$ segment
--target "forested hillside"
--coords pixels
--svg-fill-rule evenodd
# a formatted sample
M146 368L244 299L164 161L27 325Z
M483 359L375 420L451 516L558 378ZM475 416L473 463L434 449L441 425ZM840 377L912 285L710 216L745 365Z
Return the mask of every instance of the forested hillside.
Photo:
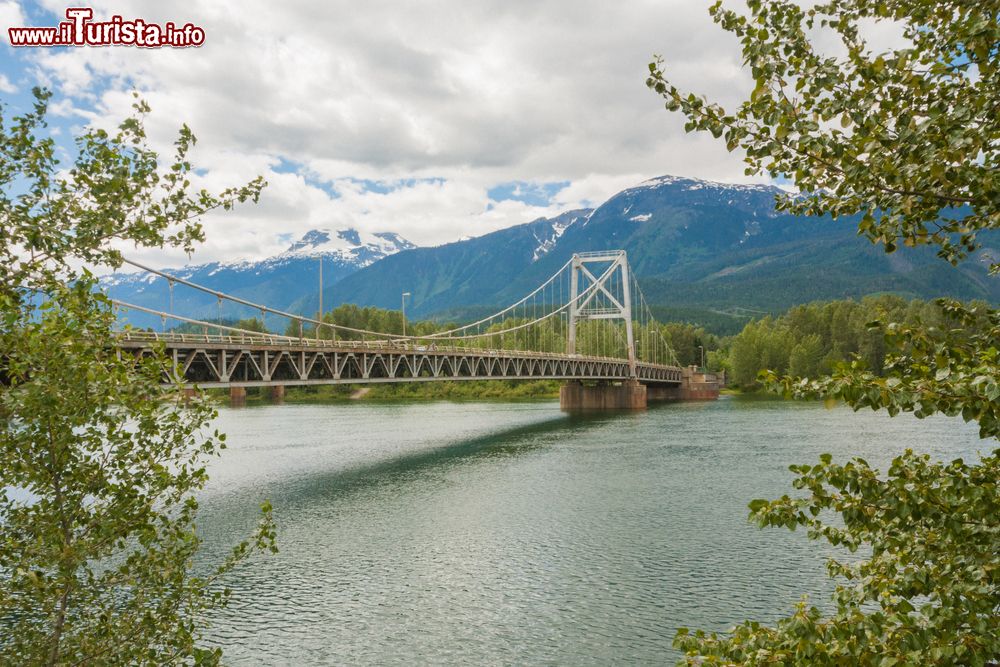
M935 302L902 299L896 295L869 296L859 301L846 300L810 303L794 307L778 317L766 317L748 323L738 335L721 340L719 348L708 355L709 367L716 369L726 369L730 384L744 388L756 389L758 372L767 369L796 376L813 378L830 373L840 363L858 359L877 374L882 372L887 349L883 333L870 326L876 322L892 322L908 325L921 324L932 327L948 326L941 307Z
M890 255L857 239L857 219L791 215L775 209L775 196L782 192L772 186L724 184L665 175L619 192L593 211L580 210L443 246L401 251L352 274L327 290L323 302L396 307L403 291L414 295L408 307L416 315L467 319L472 313L491 312L522 297L559 270L574 253L624 248L645 294L653 306L729 332L746 322L746 314L779 313L794 305L815 300L860 299L869 294L892 293L908 298L1000 299L1000 283L987 277L985 259L1000 247L996 234L982 233L983 250L957 270L940 261L931 249L902 247Z

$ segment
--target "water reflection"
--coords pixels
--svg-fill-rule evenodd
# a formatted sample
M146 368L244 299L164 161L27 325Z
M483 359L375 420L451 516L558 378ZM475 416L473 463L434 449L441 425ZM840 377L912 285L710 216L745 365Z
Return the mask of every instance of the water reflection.
M390 405L286 406L223 412L218 426L229 433L231 447L213 469L213 482L203 498L202 528L211 549L220 549L248 532L259 499L271 497L279 520L280 555L260 559L233 578L234 605L216 619L215 639L225 647L229 662L244 664L664 663L673 658L669 643L679 624L721 629L749 615L766 620L786 611L802 591L828 592L822 561L828 553L796 534L758 530L745 522L747 501L789 492L788 463L816 460L821 451L863 455L875 464L888 462L904 445L969 457L978 445L974 430L950 420L895 419L808 404L726 400L713 403L669 405L631 414L566 416L553 403L434 403Z

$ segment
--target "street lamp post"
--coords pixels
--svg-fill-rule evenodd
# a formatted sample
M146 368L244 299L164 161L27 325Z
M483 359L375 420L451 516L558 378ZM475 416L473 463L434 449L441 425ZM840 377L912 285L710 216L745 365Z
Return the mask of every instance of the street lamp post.
M411 293L407 292L403 292L401 298L402 329L403 336L406 336L406 323L405 306L406 298L411 296Z
M323 322L323 259L321 254L319 260L319 270L318 274L319 278L319 308L318 321ZM316 338L320 339L320 325L317 323L316 330Z
M705 370L705 355L704 348L701 344L697 347L700 349L701 355L701 371L704 372Z

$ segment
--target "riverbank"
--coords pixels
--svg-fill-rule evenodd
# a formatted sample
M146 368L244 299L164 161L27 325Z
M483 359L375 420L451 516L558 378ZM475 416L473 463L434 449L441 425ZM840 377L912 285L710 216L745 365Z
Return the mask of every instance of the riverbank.
M761 387L751 388L728 387L720 390L720 396L725 396L736 397L746 400L785 400L792 401L797 399L777 393L769 391Z
M549 380L519 381L490 381L437 382L347 385L286 386L284 402L294 404L346 403L351 401L382 402L421 400L495 400L514 401L558 398L560 382ZM267 388L247 388L246 405L263 405L271 402ZM209 389L205 394L219 402L228 401L229 397L228 389Z

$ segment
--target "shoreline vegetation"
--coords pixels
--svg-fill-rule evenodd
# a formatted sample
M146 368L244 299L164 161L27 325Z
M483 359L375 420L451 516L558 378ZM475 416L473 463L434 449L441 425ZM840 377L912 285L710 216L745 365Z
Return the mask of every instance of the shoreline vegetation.
M328 404L358 401L371 402L388 402L418 400L448 400L463 401L494 400L513 401L558 399L560 382L552 380L529 380L523 381L485 380L481 381L443 381L411 383L287 386L282 401L287 404ZM246 402L248 406L270 404L271 400L266 387L247 387ZM207 397L220 401L228 400L228 389L206 389Z

